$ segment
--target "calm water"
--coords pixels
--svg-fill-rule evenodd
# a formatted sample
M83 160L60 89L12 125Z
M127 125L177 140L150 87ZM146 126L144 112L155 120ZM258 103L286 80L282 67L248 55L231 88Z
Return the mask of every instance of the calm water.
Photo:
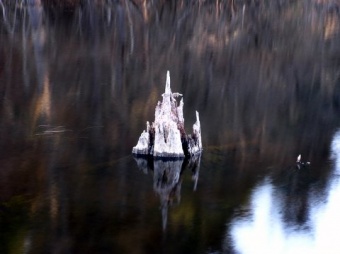
M217 15L213 6L155 4L146 14L133 6L115 4L106 8L88 6L66 13L36 6L8 10L6 21L2 20L0 30L0 253L290 253L340 253L336 231L340 225L338 213L340 206L340 120L338 21L332 12L319 12L318 6L302 3L271 10L261 9L262 15L257 16L258 6L247 6L242 13L240 5L232 18L222 11ZM132 157L131 151L147 122L154 120L154 109L164 90L166 70L170 70L172 90L183 94L186 129L190 132L195 119L195 109L200 112L204 152L201 157L178 161L146 160ZM311 163L310 167L297 169L295 163L298 154ZM268 13L281 19L273 19Z

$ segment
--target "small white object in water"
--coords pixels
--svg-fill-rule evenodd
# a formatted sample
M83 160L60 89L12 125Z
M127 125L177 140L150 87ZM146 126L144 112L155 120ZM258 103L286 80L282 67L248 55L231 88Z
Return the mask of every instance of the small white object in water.
M309 160L308 162L301 162L301 154L299 154L297 158L296 164L297 162L297 167L299 170L301 165L302 166L310 165L310 164Z
M297 158L297 163L300 163L301 159L301 154L299 154Z

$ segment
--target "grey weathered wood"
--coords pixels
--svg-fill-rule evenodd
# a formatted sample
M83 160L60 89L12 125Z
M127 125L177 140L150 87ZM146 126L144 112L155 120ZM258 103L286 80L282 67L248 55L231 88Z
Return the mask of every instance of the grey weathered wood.
M201 129L199 117L199 114L196 110L196 121L193 127L193 134L189 135L185 134L184 125L183 109L184 103L182 98L178 104L175 98L183 96L179 93L172 93L170 85L170 75L168 70L166 82L165 91L162 95L163 99L157 103L155 110L155 120L152 124L146 123L146 130L143 131L136 146L132 150L132 154L143 155L151 155L155 157L178 158L189 156L202 152Z

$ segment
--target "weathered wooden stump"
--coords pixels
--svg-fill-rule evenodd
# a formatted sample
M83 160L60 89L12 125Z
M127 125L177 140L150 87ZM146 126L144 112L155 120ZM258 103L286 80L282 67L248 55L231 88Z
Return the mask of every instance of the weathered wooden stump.
M182 97L182 95L178 93L172 93L170 86L170 75L168 70L167 75L165 91L162 97L163 97L162 102L159 101L155 110L155 121L152 123L146 122L146 130L143 131L136 146L132 148L132 153L138 155L150 155L156 157L175 158L179 158L187 156L191 156L202 152L201 130L199 116L199 114L196 110L196 121L193 127L193 134L187 135L184 128L183 106L184 106L183 97L178 106L176 99L178 97Z

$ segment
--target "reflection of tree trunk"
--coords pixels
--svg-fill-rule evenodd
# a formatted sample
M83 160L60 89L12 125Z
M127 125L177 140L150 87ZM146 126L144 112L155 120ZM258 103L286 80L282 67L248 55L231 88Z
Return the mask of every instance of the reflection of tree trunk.
M27 40L26 21L26 8L24 8L23 12L22 31L22 42L23 60L23 70L22 68L23 74L23 81L26 89L29 84L29 74L27 70Z
M7 23L6 11L3 3L2 0L0 0L0 5L2 9L3 18L5 23Z
M34 128L39 117L46 117L46 125L51 119L51 98L50 87L49 74L45 73L43 85L43 89L41 93L42 94L38 94L35 102L35 107L33 116L32 127Z
M149 54L150 56L149 49L149 41L150 31L149 24L150 23L146 22L143 27L144 31L144 50L145 64L146 72L148 75L150 67Z
M41 5L41 0L26 0L27 4L32 6L33 5L37 5L35 6Z
M32 5L28 7L28 11L29 17L32 33L32 45L33 43L35 61L37 72L39 89L42 87L44 76L46 65L44 59L45 61L43 54L43 49L45 42L45 30L43 26L43 10L41 5Z
M231 12L231 17L234 18L236 12L236 8L235 5L234 0L229 0L229 4Z
M123 81L124 69L123 67L124 63L126 34L125 33L125 13L122 6L118 4L116 11L116 28L117 28L114 39L115 44L114 45L113 52L111 60L111 90L113 97L121 93L121 89L123 85Z
M127 1L128 0L124 0L124 3L126 8L128 21L129 25L130 37L130 54L132 54L134 50L134 37L133 24L130 11L129 4Z
M215 6L216 12L216 16L219 17L220 2L220 0L216 0Z
M34 57L37 74L38 86L38 90L34 104L34 109L32 123L32 127L34 128L39 117L45 117L44 124L48 123L51 118L51 105L50 84L49 75L46 58L44 53L45 41L45 28L43 24L43 9L40 3L40 0L30 0L28 10L29 17L32 33L32 41L34 52Z
M147 0L143 0L143 14L144 22L147 23L148 23L149 17L147 5L148 0L147 2Z
M244 124L242 121L242 113L241 106L239 102L239 91L237 90L235 90L234 103L234 114L233 112L234 118L234 128L233 132L236 133L237 137L237 141L239 145L238 149L239 148L241 153L241 157L242 159L241 164L243 163L246 155L246 138L244 134Z

